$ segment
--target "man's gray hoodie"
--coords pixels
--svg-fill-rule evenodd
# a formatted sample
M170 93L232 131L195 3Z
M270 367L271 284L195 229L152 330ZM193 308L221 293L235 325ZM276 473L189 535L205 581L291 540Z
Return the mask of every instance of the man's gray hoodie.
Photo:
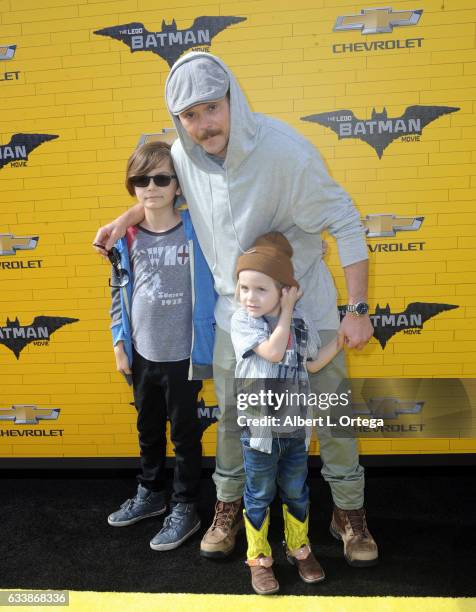
M252 245L258 236L271 231L281 231L292 244L295 274L304 292L300 305L306 317L316 322L318 330L337 329L339 323L334 282L322 257L321 231L326 230L336 238L342 267L368 258L363 226L358 213L346 192L330 177L316 148L290 126L277 119L251 111L245 96L232 73L220 59L208 53L192 52L179 59L172 68L166 84L177 67L204 55L218 63L230 76L230 136L225 160L222 167L188 136L177 116L172 115L179 137L171 147L174 163L200 245L213 275L219 297L216 310L216 319L219 326L229 333L231 316L238 306L234 300L236 282L235 267L238 256Z

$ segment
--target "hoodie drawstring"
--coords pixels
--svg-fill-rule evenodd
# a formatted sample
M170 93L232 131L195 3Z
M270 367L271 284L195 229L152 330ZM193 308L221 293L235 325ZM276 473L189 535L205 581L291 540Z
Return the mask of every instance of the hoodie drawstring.
M241 253L245 253L246 249L241 245L237 231L235 227L233 215L232 211L230 193L228 181L228 173L225 168L225 177L227 189L228 210L230 218L233 231L235 236L236 242Z
M215 273L217 264L217 260L216 243L215 239L214 216L214 206L213 193L210 174L208 174L208 182L210 195L211 207L211 215L212 235L212 239L213 261L213 265L211 270L213 275Z

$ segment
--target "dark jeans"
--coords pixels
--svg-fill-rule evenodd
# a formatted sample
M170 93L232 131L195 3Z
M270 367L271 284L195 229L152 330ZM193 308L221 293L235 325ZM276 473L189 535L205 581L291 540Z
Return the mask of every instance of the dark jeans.
M132 372L135 404L138 415L137 420L142 472L138 477L138 482L150 490L157 491L165 489L166 435L166 421L168 416L170 423L170 432L175 454L175 462L172 501L189 503L198 501L201 471L201 431L197 408L197 397L202 385L202 381L188 381L189 359L176 362L151 362L145 359L134 350Z
M250 447L249 433L243 432L241 439L246 477L244 496L244 504L247 516L255 528L259 530L265 518L267 509L275 497L278 488L282 502L287 505L290 513L301 522L305 520L309 504L309 490L306 481L308 470L308 456L304 439L289 437L273 439L271 455Z

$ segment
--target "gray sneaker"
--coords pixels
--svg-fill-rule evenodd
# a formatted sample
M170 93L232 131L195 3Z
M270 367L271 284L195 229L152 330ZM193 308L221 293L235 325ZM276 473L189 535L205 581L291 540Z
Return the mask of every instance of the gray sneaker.
M166 512L167 507L166 502L166 495L164 491L155 492L150 490L139 484L134 498L126 500L117 511L109 515L107 520L109 525L118 527L131 525L141 520L146 518L160 515Z
M191 503L177 503L172 509L170 513L165 519L162 528L150 542L150 545L153 550L164 551L175 549L180 545L200 528L201 522L196 510L195 504Z

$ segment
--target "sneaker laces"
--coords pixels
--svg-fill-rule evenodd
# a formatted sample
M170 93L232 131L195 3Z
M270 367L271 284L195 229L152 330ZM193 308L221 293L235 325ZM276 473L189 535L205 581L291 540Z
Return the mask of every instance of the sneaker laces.
M181 513L175 511L177 507L176 507L175 505L170 513L164 520L163 526L168 527L171 523L179 524L184 520L184 516L188 513L186 512Z
M128 510L132 509L133 506L141 501L141 497L138 491L135 496L132 498L126 500L120 507ZM147 497L143 497L145 498L142 498L142 501L146 501Z
M352 529L355 535L361 535L367 537L366 533L367 529L365 516L365 512L362 508L357 510L345 510L350 523Z
M237 512L239 508L241 501L235 502L227 502L217 501L215 511L215 515L210 529L214 529L222 527L226 528L230 528L235 518Z
M179 517L171 513L164 520L163 524L163 528L168 527L171 525L179 523L180 521Z
M137 500L137 498L135 497L133 498L128 499L120 506L122 510L123 509L129 510L133 507Z

